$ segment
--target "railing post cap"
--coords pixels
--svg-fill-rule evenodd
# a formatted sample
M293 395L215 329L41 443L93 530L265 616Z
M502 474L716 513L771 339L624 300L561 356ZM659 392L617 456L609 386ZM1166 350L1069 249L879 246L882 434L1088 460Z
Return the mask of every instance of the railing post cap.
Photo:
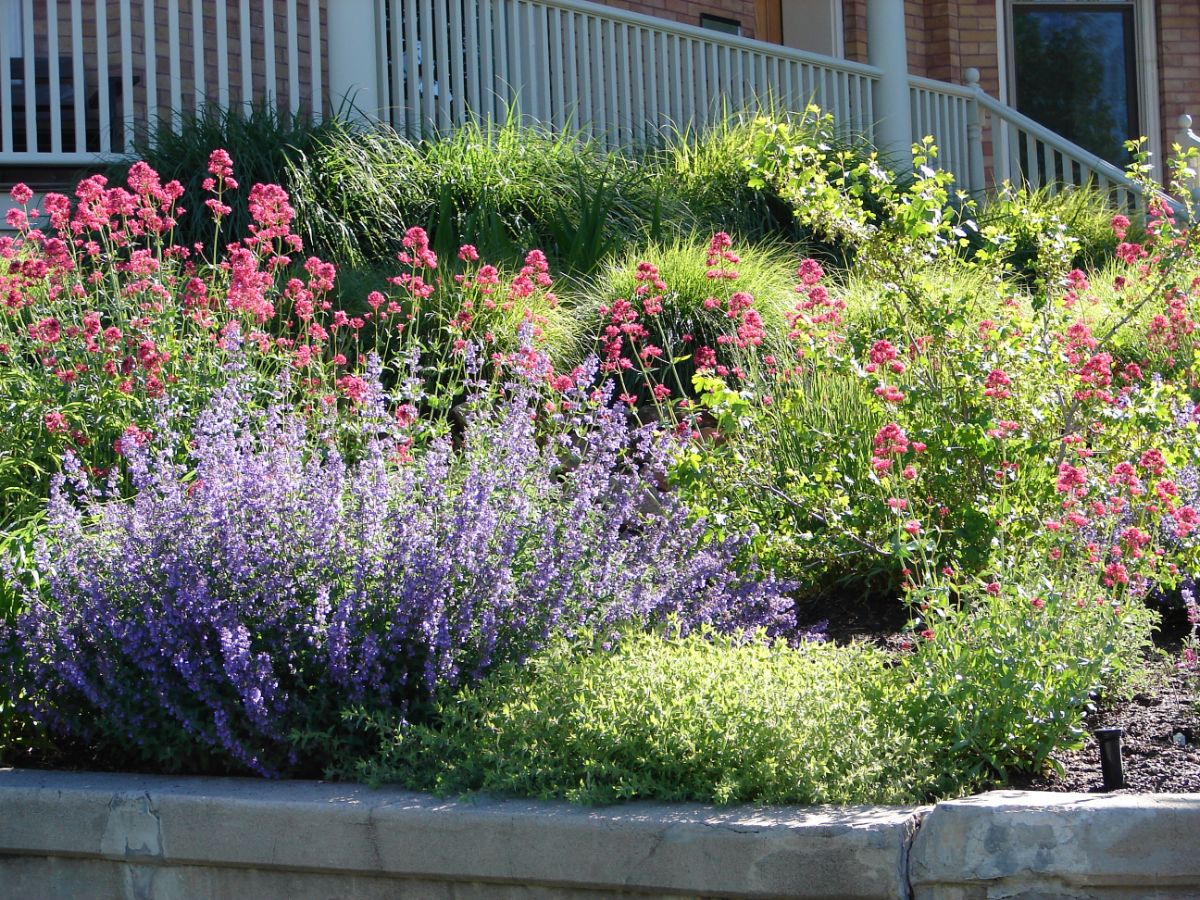
M1177 123L1181 130L1186 130L1191 128L1193 120L1190 114L1184 113L1178 117Z
M965 70L964 75L965 81L967 85L975 86L979 84L981 76L980 70L975 67L970 67Z

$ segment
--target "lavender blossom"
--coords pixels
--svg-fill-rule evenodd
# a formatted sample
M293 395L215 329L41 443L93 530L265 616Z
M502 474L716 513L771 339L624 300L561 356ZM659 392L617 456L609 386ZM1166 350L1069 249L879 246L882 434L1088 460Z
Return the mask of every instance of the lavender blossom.
M80 740L126 746L147 765L244 769L268 775L307 770L330 761L297 736L319 734L336 747L344 709L353 706L403 719L418 716L429 702L507 660L520 660L558 634L675 619L685 631L707 623L727 632L764 627L776 633L793 628L791 604L774 578L733 566L746 539L714 542L676 499L659 489L671 442L655 430L632 431L621 408L585 403L581 385L575 411L558 423L558 439L540 440L533 423L537 395L519 382L497 408L480 405L468 417L461 448L436 440L414 462L394 463L396 433L375 384L360 416L363 454L351 463L289 412L277 407L254 419L236 378L200 417L190 448L170 433L128 454L132 499L59 478L50 501L47 532L36 553L43 590L25 590L26 609L5 635L17 661L10 673L33 713L60 733Z

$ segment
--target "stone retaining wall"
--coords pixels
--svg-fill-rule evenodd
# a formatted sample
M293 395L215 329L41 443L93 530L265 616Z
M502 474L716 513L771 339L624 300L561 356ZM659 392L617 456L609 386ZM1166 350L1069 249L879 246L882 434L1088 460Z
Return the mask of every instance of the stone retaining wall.
M50 772L0 769L0 898L126 897L131 898L237 897L272 898L512 898L683 897L800 898L1171 897L1200 896L1200 796L1105 796L996 792L932 807L764 808L634 803L605 809L516 800L442 800L414 793L341 784Z

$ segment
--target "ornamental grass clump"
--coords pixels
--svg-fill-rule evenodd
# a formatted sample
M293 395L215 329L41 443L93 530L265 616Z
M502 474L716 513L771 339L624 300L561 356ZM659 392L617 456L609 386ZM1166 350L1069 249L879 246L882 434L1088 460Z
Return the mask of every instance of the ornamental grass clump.
M794 625L782 585L732 564L741 541L712 542L683 505L657 488L674 443L662 431L630 429L623 409L592 399L587 372L563 396L552 438L540 439L532 377L518 378L504 397L479 400L458 443L434 438L416 460L408 454L412 405L388 402L369 377L357 421L363 436L361 459L348 460L283 406L253 414L236 377L200 416L189 444L170 432L166 417L153 440L126 449L132 500L118 500L115 478L106 489L92 485L78 466L56 481L36 562L43 588L23 591L24 610L5 631L7 673L29 713L61 738L93 748L107 764L191 771L248 771L269 775L319 772L357 745L342 713L351 706L397 721L421 721L435 701L504 662L519 661L552 638L676 618L685 631L703 625L727 632L763 628L778 633ZM509 369L534 376L547 364L537 353L525 351Z

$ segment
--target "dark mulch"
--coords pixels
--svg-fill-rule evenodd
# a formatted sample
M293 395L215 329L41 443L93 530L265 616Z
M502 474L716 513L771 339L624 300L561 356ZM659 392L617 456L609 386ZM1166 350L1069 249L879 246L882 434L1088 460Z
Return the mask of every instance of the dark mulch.
M1051 756L1058 769L1039 775L1014 775L1007 788L1061 792L1104 792L1098 745L1092 733L1097 728L1121 727L1125 793L1200 793L1200 674L1181 672L1173 665L1188 627L1178 610L1167 610L1162 628L1154 639L1163 656L1148 660L1131 696L1102 699L1096 711L1087 715L1085 722L1088 734L1081 750L1056 752ZM900 604L859 600L822 606L826 614L832 609L826 636L839 643L863 639L894 650L904 643L905 612Z
M1169 670L1170 663L1157 662L1156 670L1149 673L1148 684L1128 699L1106 704L1087 717L1087 729L1118 727L1122 729L1122 761L1127 793L1200 793L1200 712L1197 705L1196 676ZM1052 757L1063 769L1061 773L1013 780L1013 787L1032 790L1080 792L1104 792L1097 740L1090 734L1081 750L1055 753Z

